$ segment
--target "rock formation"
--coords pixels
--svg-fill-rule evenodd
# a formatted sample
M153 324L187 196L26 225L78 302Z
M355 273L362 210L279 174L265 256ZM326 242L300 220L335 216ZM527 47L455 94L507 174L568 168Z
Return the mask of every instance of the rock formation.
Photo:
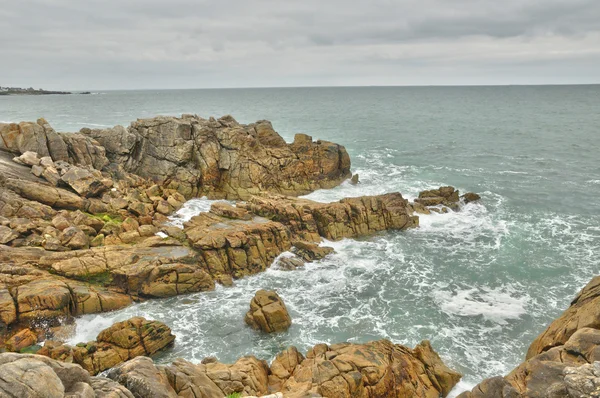
M253 328L268 333L281 332L287 330L292 324L291 318L283 301L275 291L258 290L250 303L250 308L245 317L245 322Z
M62 397L71 396L94 397L195 397L220 398L233 393L256 396L276 393L287 398L311 397L362 398L420 397L435 398L447 395L460 378L459 374L447 368L426 340L413 349L393 344L385 339L363 344L346 343L330 345L320 344L312 348L305 357L294 347L290 347L276 356L271 365L252 356L242 357L233 364L223 364L212 358L207 358L197 365L179 358L170 365L157 365L148 357L138 356L107 371L107 378L92 376L77 364L60 362L45 356L7 353L0 354L0 395L26 397ZM129 334L119 335L118 340L127 339Z
M321 237L331 240L338 240L343 238L363 236L384 230L405 229L418 226L418 217L412 216L407 203L399 192L375 196L367 196L344 199L338 202L328 203L320 203L309 200L273 195L254 196L244 204L239 204L250 212L287 225L294 236L298 239L316 242L320 241Z
M263 271L278 258L288 270L325 257L334 250L319 244L322 239L336 240L419 226L416 214L430 204L410 203L399 193L345 199L330 204L293 197L320 188L330 188L350 177L350 161L344 147L299 133L289 145L264 121L242 126L229 116L217 120L188 115L139 120L126 127L98 130L84 129L78 134L58 133L44 120L0 125L0 346L22 352L38 350L37 341L48 341L38 352L53 358L78 363L92 375L117 365L108 376L122 384L103 378L83 378L74 384L62 377L64 371L47 357L4 355L19 365L4 368L17 379L2 379L9 384L3 392L36 391L39 385L16 380L23 374L37 374L48 383L50 396L144 396L150 391L157 396L219 396L235 392L256 395L282 391L286 397L313 394L360 397L399 396L412 392L426 397L444 395L460 376L447 369L426 343L412 350L386 342L357 345L316 346L305 358L297 354L298 366L276 360L273 371L265 362L246 356L231 366L208 360L198 366L179 360L166 368L138 355L150 355L173 341L167 326L134 318L103 331L96 341L70 347L55 341L75 316L121 309L135 301L212 290L216 281L229 285L233 279ZM247 318L250 324L269 332L287 329L291 319L277 295L257 294ZM196 215L181 229L169 224L169 216L181 207L187 198L204 195L214 198L243 199L246 203L215 203L209 212ZM458 191L439 188L445 205L454 206ZM465 203L477 197L464 195ZM287 377L280 368L288 366Z
M274 130L270 122L262 121L247 125L240 124L230 116L207 120L194 115L184 115L180 118L172 117L158 117L150 119L139 119L126 129L120 126L105 130L82 130L83 135L94 139L105 147L108 158L128 171L178 191L188 198L207 195L211 198L245 199L264 190L288 195L305 194L319 188L330 188L350 177L350 159L344 147L330 142L322 141L313 142L312 137L299 133L292 144L287 144Z
M94 375L134 358L141 356L151 356L171 345L175 338L169 327L159 321L149 321L141 317L136 317L117 323L99 333L96 341L80 343L73 347L49 340L45 344L37 353L58 360L77 363L92 375Z
M600 396L600 381L596 375L600 366L600 318L598 297L600 293L600 277L595 277L576 297L569 308L535 339L529 348L526 360L505 377L500 376L485 380L469 392L461 394L460 398L475 398L494 397L507 398L530 397L570 397L574 398Z

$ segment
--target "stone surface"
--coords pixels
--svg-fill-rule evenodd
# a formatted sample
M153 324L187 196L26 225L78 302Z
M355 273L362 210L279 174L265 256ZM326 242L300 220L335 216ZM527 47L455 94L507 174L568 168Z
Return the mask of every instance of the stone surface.
M253 328L268 333L281 332L287 330L291 325L292 321L284 303L275 291L259 290L253 298L250 304L250 308L245 317L245 322Z
M6 341L5 346L9 351L18 352L22 349L37 343L38 337L32 330L26 328L17 333L10 338Z
M31 166L35 166L40 164L40 160L36 152L28 151L26 151L19 156L14 158L13 160L18 163L25 165Z
M386 340L382 340L364 344L354 344L346 343L330 345L321 344L316 346L308 352L305 359L293 349L278 355L271 367L273 376L269 380L271 386L283 392L284 396L299 397L309 393L315 393L327 397L382 397L429 397L434 398L447 395L460 378L459 374L446 367L432 349L428 342L421 343L414 350L394 344Z
M0 353L0 360L0 396L5 397L34 398L54 398L73 397L76 391L81 391L81 384L89 385L91 381L90 375L79 366L74 364L60 362L38 355L6 353Z
M187 198L206 195L212 198L245 199L262 191L268 191L294 195L304 194L319 188L331 188L350 176L350 159L344 147L330 142L298 139L291 144L286 144L266 120L247 125L238 124L230 115L216 120L212 118L207 120L193 115L185 115L180 118L170 117L160 117L138 120L126 129L120 126L104 130L85 130L84 134L97 140L106 150L107 158L121 165L128 171L175 189Z
M268 218L286 225L297 239L311 242L319 242L321 237L331 240L338 240L343 238L363 236L384 230L407 229L418 225L418 217L411 216L406 202L399 192L375 196L368 196L344 199L338 202L328 203L320 203L305 199L294 198L277 195L254 196L245 204L239 204L238 207L242 206L252 213Z
M443 205L453 210L459 210L459 191L453 187L449 186L445 186L437 189L428 190L420 192L418 197L415 202L427 207Z
M555 346L563 345L575 332L581 328L588 328L600 329L600 275L592 279L578 294L572 302L570 307L559 317L550 324L533 342L530 346L527 353L527 359L539 354Z
M94 375L134 358L141 356L151 356L171 345L175 339L169 327L159 321L149 321L141 317L135 317L128 320L116 323L110 327L100 332L96 341L78 344L74 347L53 342L47 341L42 349L37 353L51 358L64 361L68 360L78 364L91 374Z
M0 354L0 395L5 391L17 397L110 397L114 398L187 397L221 398L236 393L246 396L291 397L388 398L420 397L431 398L445 396L461 376L445 367L427 342L420 343L414 350L383 340L362 344L343 343L330 345L320 344L312 348L305 357L291 346L276 356L271 365L252 356L242 357L232 364L224 364L211 357L196 365L179 358L169 365L157 365L149 357L139 356L115 366L107 372L107 377L92 376L77 364L60 362L76 359L65 354L64 346L53 346L56 360L45 356L18 354ZM595 377L595 368L589 366L581 371L565 370L570 385L583 391L589 386L582 379ZM115 338L120 342L129 340L129 334L125 333Z
M228 220L209 213L202 213L184 224L184 232L193 247L201 252L203 262L211 275L228 274L238 278L243 276L261 272L271 265L277 256L291 247L290 232L286 227L279 223L261 219L247 221L241 220Z
M534 340L528 351L526 360L506 376L484 380L470 392L461 394L461 398L490 397L529 397L533 398L552 397L577 397L600 396L599 386L595 372L600 360L600 316L599 307L600 277L595 277L581 290L568 309Z

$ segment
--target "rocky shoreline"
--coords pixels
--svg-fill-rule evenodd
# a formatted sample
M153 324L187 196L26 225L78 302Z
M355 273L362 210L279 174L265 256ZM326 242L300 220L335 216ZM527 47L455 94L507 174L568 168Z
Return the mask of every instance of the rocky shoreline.
M272 364L247 356L228 366L209 358L197 365L181 360L168 366L156 365L147 357L169 346L174 340L167 325L137 317L101 332L97 340L72 347L60 343L75 316L116 310L140 301L214 289L216 282L228 286L235 279L265 271L277 258L281 268L290 270L325 256L334 250L320 245L322 239L335 240L418 227L420 213L459 211L462 205L480 199L476 193L461 194L451 186L422 192L413 203L396 193L345 199L326 204L296 197L317 189L331 188L352 177L349 156L343 146L300 134L288 145L266 120L243 126L229 115L219 119L185 115L136 120L128 128L83 129L78 133L57 133L44 119L0 126L0 345L12 353L0 354L0 368L14 377L0 381L0 396L25 396L222 397L227 394L260 395L279 393L286 397L431 397L446 396L461 377L445 366L426 340L412 349L383 340L369 343L317 345L304 356L292 347L279 354ZM593 331L600 327L600 314L584 308L597 308L597 283L583 291L573 305L578 308L558 319L531 347L527 361L507 377L484 382L466 397L544 396L534 375L551 366L555 391L570 391L567 385L573 367L596 361ZM187 199L202 196L236 201L235 205L220 202L185 223L182 229L170 224L169 218ZM262 320L275 299L265 293L247 316L248 324L264 331L277 331L291 320L281 316L271 323ZM47 382L34 381L29 385L18 377L26 372L38 372ZM90 376L109 369L108 378ZM581 349L572 361L573 344ZM290 250L294 256L279 257Z

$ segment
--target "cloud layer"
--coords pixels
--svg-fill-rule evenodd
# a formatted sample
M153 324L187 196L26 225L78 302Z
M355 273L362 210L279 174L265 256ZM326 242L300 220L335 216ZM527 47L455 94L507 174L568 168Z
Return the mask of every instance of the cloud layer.
M174 88L339 85L528 84L553 83L600 83L600 2L596 0L419 0L373 0L367 1L319 0L289 1L267 0L101 0L2 0L0 6L0 54L0 85L18 85L60 89Z

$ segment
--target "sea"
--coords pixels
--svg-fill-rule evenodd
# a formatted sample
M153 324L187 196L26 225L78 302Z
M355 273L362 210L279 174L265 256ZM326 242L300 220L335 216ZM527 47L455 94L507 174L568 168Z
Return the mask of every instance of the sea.
M237 280L232 288L219 286L213 291L144 302L116 312L79 317L73 343L93 340L99 331L115 322L137 315L166 322L177 336L175 346L156 359L164 364L180 356L195 363L210 355L226 363L249 354L268 360L291 344L305 351L317 343L358 342L385 339L411 347L427 338L446 364L465 375L452 394L471 388L485 377L505 374L521 362L531 341L568 306L575 295L600 269L600 85L582 86L371 87L230 89L138 91L95 91L92 95L0 96L0 120L15 122L44 118L59 132L75 132L84 127L100 128L128 124L137 118L192 113L205 117L231 114L242 124L267 119L288 143L297 132L344 145L351 156L353 173L359 173L360 183L312 193L305 197L322 202L397 191L411 200L422 190L448 185L483 196L479 203L469 203L456 213L421 215L419 229L381 233L358 239L323 243L335 248L335 254L294 271L285 271L272 267L263 273ZM294 323L288 331L270 336L248 329L243 320L253 294L260 289L276 289L288 307ZM171 220L176 225L210 207L210 201L200 198L189 201Z

